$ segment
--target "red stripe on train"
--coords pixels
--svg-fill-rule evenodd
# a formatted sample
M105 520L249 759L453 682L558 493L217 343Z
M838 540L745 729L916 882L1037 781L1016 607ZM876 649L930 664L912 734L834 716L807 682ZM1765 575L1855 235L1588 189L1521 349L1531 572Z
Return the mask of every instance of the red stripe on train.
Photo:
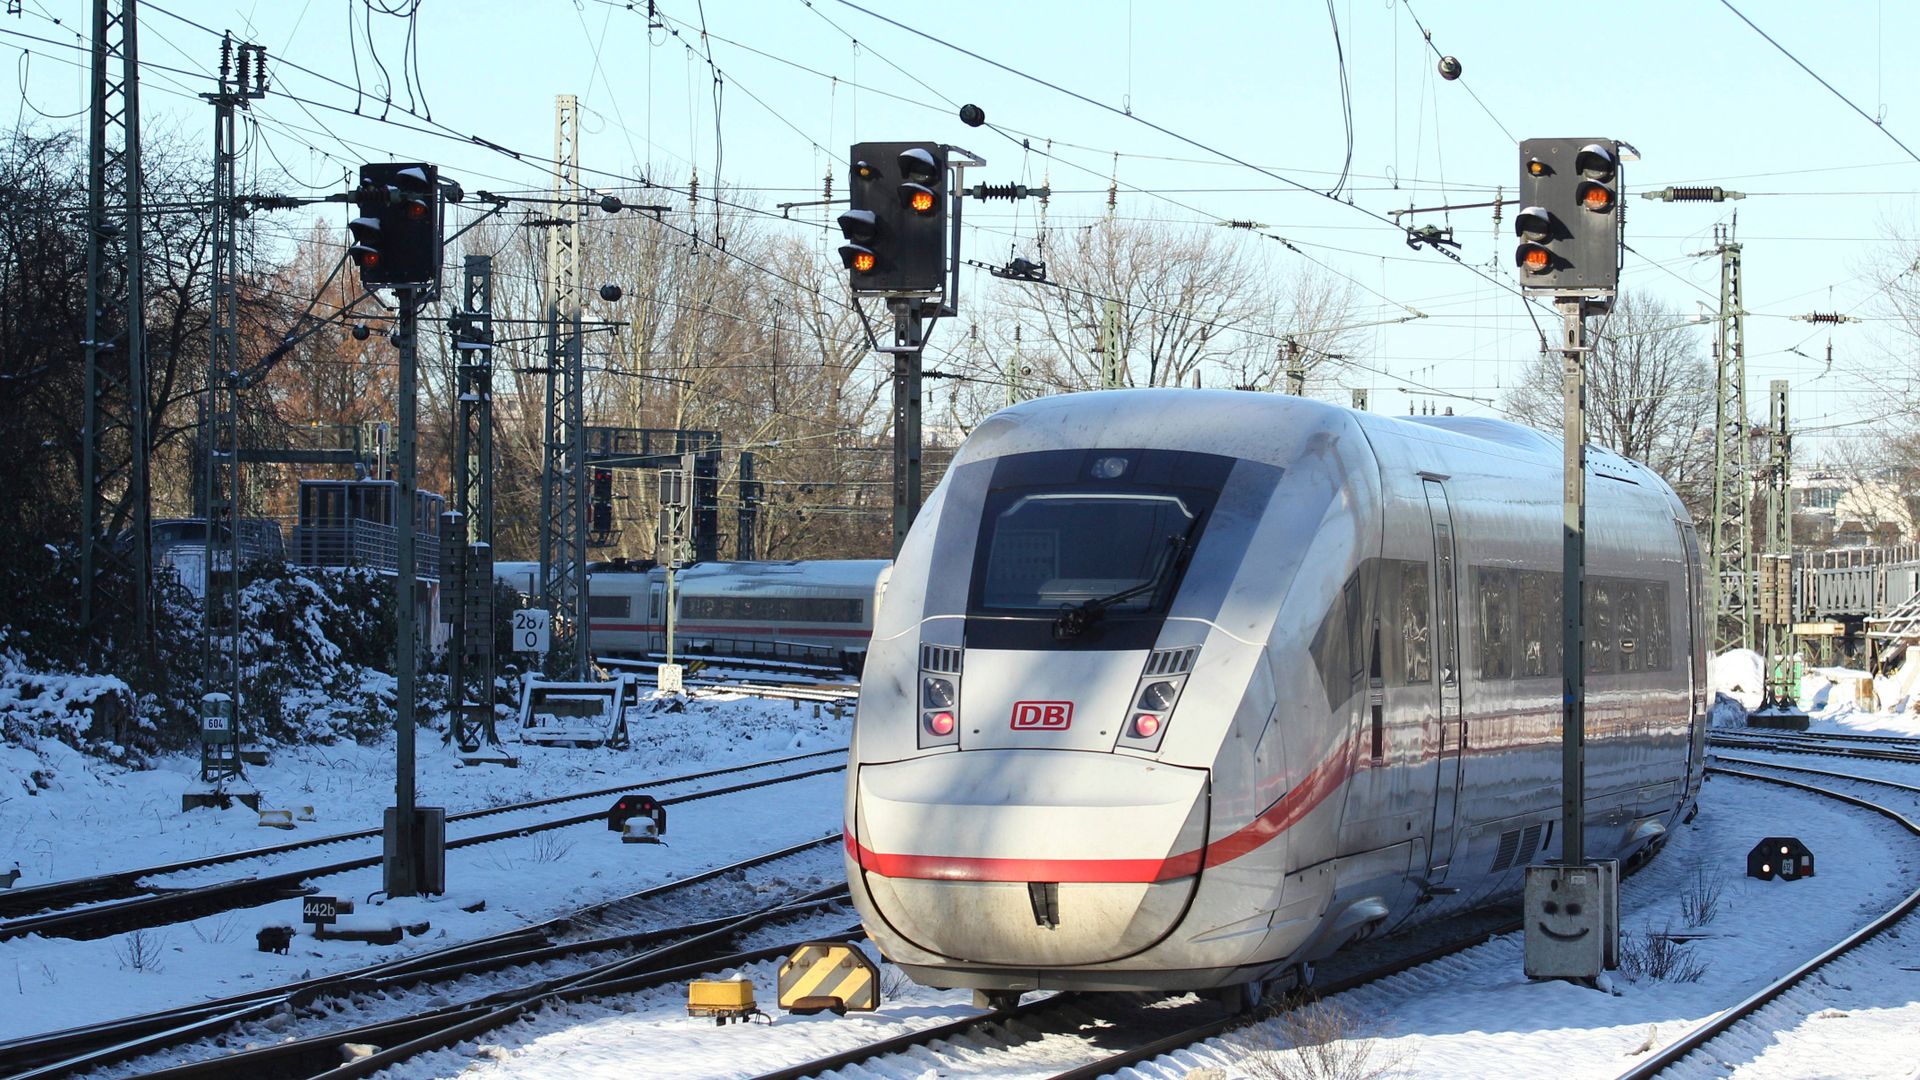
M709 624L676 622L675 634L696 633L755 635L769 635L780 634L798 636L804 635L866 638L871 636L871 631L866 629L754 626L744 626L725 624ZM664 633L664 627L657 624L627 624L590 620L590 628L595 631Z
M1028 859L948 856L876 852L859 843L849 832L842 831L846 849L862 869L887 877L935 880L1003 882L1158 883L1192 875L1204 867L1219 866L1259 849L1302 820L1331 795L1348 776L1346 747L1342 747L1247 825L1200 849L1163 858L1115 859Z

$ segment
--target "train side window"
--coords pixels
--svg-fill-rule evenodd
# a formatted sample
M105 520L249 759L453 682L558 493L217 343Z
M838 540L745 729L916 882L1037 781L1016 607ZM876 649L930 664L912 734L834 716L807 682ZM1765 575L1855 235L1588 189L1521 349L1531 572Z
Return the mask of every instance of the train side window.
M1617 670L1615 656L1616 636L1615 603L1617 589L1612 579L1594 578L1586 582L1585 613L1586 647L1586 673L1590 675L1611 674Z
M1563 646L1560 623L1560 578L1558 574L1536 571L1520 571L1518 575L1519 641L1518 671L1521 677L1558 676L1561 670L1560 655Z
M1647 670L1664 671L1671 669L1671 623L1668 605L1668 588L1666 583L1649 581L1643 584L1645 592L1645 617L1646 653L1644 663Z
M1375 765L1384 761L1384 705L1381 631L1379 623L1377 619L1370 625L1371 637L1367 669L1371 727L1371 758Z
M657 587L650 591L649 618L654 621L658 621L661 617L662 592Z
M590 618L628 618L630 611L631 598L626 595L594 595L590 594L588 598L588 614Z
M1346 582L1343 591L1343 602L1346 627L1349 678L1357 679L1364 669L1365 655L1362 643L1365 626L1361 601L1360 578L1356 575Z
M1426 684L1431 680L1430 587L1428 578L1429 563L1408 561L1400 563L1400 578L1398 623L1403 647L1399 673L1402 685Z
M1622 672L1637 672L1644 669L1646 643L1643 633L1642 603L1645 592L1645 583L1633 581L1619 583L1616 587L1615 603L1619 650L1619 667Z
M1478 643L1479 676L1482 680L1511 679L1514 673L1513 649L1514 645L1512 601L1514 589L1513 571L1495 568L1475 567L1474 574L1478 613Z

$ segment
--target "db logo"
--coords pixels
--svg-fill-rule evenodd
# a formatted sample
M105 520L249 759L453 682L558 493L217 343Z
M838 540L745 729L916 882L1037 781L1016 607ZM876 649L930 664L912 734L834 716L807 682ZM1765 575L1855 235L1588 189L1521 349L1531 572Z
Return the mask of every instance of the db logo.
M1065 730L1070 727L1073 705L1071 701L1024 701L1015 703L1012 710L1011 727L1015 730Z

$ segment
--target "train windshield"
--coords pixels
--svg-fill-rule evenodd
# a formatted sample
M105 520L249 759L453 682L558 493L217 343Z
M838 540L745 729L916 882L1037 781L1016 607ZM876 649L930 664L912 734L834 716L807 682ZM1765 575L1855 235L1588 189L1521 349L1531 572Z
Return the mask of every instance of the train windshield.
M985 559L978 581L978 608L1001 613L1058 613L1064 606L1097 605L1102 611L1120 614L1163 610L1172 590L1176 567L1191 543L1201 513L1178 494L1165 493L1072 491L1068 492L1004 492L989 501Z

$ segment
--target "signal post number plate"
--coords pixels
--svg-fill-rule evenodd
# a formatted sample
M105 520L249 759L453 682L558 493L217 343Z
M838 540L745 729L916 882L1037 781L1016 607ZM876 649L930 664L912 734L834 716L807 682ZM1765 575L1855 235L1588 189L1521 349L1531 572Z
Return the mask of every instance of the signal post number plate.
M303 899L302 908L303 921L314 923L333 923L337 918L338 912L336 899L332 897L308 897Z
M1031 730L1062 731L1070 729L1073 707L1072 701L1020 701L1013 705L1010 727L1014 730Z
M512 635L514 651L545 654L550 648L550 613L544 609L520 609L512 612Z

